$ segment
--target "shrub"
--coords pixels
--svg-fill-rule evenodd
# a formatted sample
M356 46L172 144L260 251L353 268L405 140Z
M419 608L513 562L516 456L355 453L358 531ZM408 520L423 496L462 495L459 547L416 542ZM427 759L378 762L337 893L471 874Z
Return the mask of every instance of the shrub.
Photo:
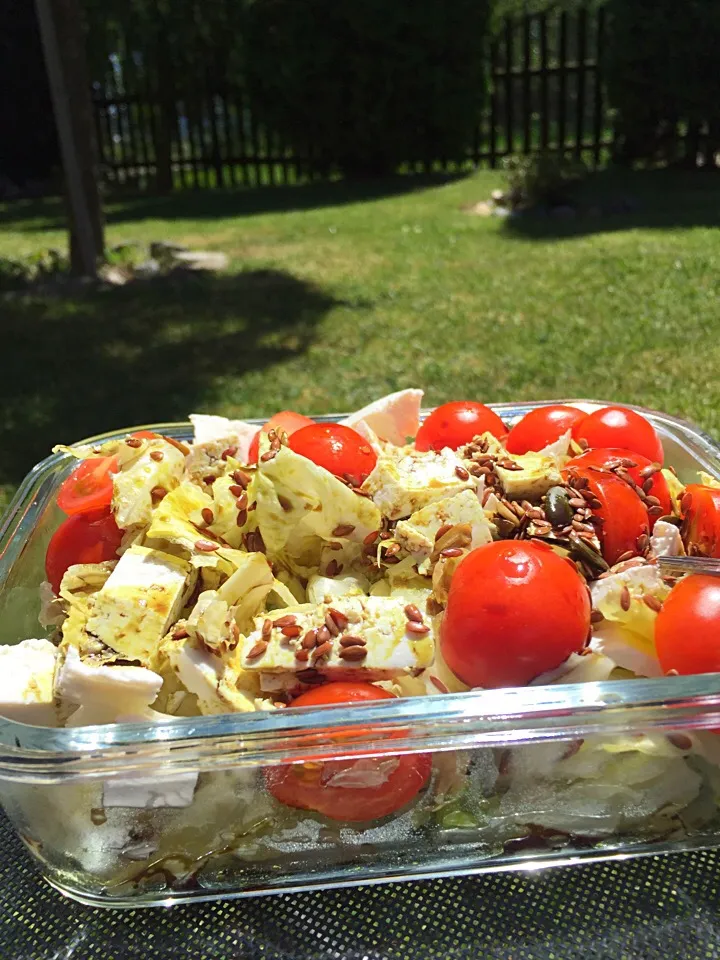
M585 177L587 171L583 163L579 161L552 155L541 155L536 157L522 156L505 158L503 165L507 177L508 187L506 194L506 202L512 208L528 207L543 204L554 206L566 204L571 200L569 187Z
M254 0L248 8L246 36L248 83L252 113L300 157L312 157L314 166L325 171L335 167L350 175L382 175L391 173L405 161L423 158L465 159L477 118L483 84L483 44L490 0L358 0Z
M618 112L619 157L628 160L672 161L677 158L676 124L681 120L695 126L715 119L720 111L720 72L717 68L717 50L720 45L720 4L714 0L608 0L608 36L605 69L609 99Z

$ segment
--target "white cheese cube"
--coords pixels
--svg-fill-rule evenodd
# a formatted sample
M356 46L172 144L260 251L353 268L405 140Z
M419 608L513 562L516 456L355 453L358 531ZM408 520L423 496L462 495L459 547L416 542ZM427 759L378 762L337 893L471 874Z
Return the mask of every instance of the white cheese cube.
M251 712L265 705L256 702L256 696L260 691L255 677L244 672L237 657L230 663L203 647L196 646L190 642L175 642L167 648L168 658L179 679L186 689L197 697L200 710L204 714L211 715L234 712Z
M363 489L371 494L376 505L387 518L395 520L408 517L429 504L455 495L465 490L476 490L478 481L470 475L455 452L448 448L438 451L423 452L406 448L397 451L381 453L374 469L363 484Z
M46 639L28 639L16 645L0 645L0 715L23 723L41 726L57 726L58 722L54 704L53 683L58 649Z
M446 525L469 524L472 530L472 548L492 541L492 527L488 520L475 492L471 490L465 490L455 496L439 500L414 513L408 520L402 520L397 523L395 530L395 537L402 546L417 559L423 559L430 556L434 548L435 537L440 528Z
M416 437L419 427L419 420L423 391L416 389L407 389L383 397L355 412L340 423L356 429L365 425L379 438L401 446L407 443L408 439Z
M658 520L655 524L650 539L650 548L652 553L655 557L668 556L681 556L685 554L685 550L683 545L681 536L678 527L668 521Z
M162 685L162 677L147 668L124 665L102 665L82 660L76 647L68 647L64 661L57 672L55 683L55 692L58 697L80 705L98 703L107 706L116 705L118 713L130 713L135 708L150 705L156 698Z
M105 584L93 599L92 611L87 623L86 631L129 659L150 660L169 627L178 617L181 609L186 580L190 567L186 561L158 551L134 545L125 552Z
M329 604L312 605L306 604L278 611L273 615L256 618L256 630L241 642L238 648L240 661L246 670L260 672L262 689L272 689L278 685L267 682L272 675L283 675L286 679L280 686L292 685L294 675L310 668L332 679L351 678L373 680L387 679L421 670L431 665L434 658L434 636L430 618L424 618L429 631L424 634L414 633L405 612L406 600L389 597L373 596L369 597L343 597ZM311 650L307 660L300 659L295 655L303 650L302 639L310 629L321 629L334 612L340 613L342 627L330 638L331 650L318 661ZM349 658L341 640L352 637L363 640L366 653L360 659ZM298 638L288 638L282 631L291 615L300 631ZM281 621L279 626L273 625L269 635L262 632L264 620ZM262 641L267 641L267 646L260 655L250 656Z
M241 420L232 420L218 415L190 414L189 418L194 427L194 444L200 445L220 441L227 441L228 446L235 446L237 449L234 455L235 459L247 464L250 445L259 428L257 424L250 424Z

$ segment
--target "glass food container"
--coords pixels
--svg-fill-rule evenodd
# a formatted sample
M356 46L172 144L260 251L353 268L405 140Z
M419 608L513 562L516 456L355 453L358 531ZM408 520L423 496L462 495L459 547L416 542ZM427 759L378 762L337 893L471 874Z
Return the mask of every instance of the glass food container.
M34 727L0 718L0 799L7 815L49 882L61 892L93 906L136 907L357 884L540 867L719 845L720 841L720 683L717 675L560 684L390 700L379 703L173 719L165 722L62 728ZM372 757L371 766L414 752L431 755L433 771L428 787L403 811L375 823L344 823L281 805L265 790L265 769L281 764L304 764L310 772L326 760ZM45 635L38 622L46 546L61 517L54 496L74 461L67 453L49 456L29 473L5 517L0 532L0 644ZM720 449L698 429L673 417L637 408L652 421L662 438L667 460L687 483L701 469L720 477ZM499 415L511 424L539 403L494 404ZM184 440L191 436L190 424L166 424L150 428ZM92 438L97 443L126 432ZM562 401L596 407L595 401Z

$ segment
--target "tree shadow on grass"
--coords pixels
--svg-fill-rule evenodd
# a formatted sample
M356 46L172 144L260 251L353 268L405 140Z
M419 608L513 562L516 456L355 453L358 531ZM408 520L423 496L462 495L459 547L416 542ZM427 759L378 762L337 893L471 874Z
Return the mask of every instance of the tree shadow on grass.
M0 328L4 345L0 354L0 484L17 485L30 467L49 453L52 445L142 423L183 420L196 405L212 401L218 379L262 370L305 352L314 339L316 326L329 309L342 303L326 292L287 273L275 270L255 270L228 276L196 275L170 276L103 291L89 290L70 297L6 299L0 303Z
M541 209L521 216L507 218L503 224L507 235L523 240L549 240L643 228L670 230L700 227L713 228L720 226L720 171L684 171L668 169L649 171L629 171L611 168L591 176L571 191L570 197L576 212L574 217L556 216Z
M118 224L151 219L211 219L251 216L261 214L317 209L376 200L438 187L468 176L471 170L459 173L445 173L408 175L376 180L358 181L343 180L310 184L229 189L184 190L164 196L109 194L104 203L107 224ZM50 198L43 200L22 200L0 206L0 226L21 228L30 231L63 229L67 224L61 199Z

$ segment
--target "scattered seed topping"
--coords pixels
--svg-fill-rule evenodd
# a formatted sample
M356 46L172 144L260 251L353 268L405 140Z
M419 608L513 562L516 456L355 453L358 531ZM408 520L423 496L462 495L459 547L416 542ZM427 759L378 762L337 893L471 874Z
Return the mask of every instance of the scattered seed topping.
M236 498L240 498L244 493L244 488L239 484L231 484L228 489L231 495Z
M333 635L325 624L318 629L317 633L317 637L318 643L323 643L330 639Z
M271 448L271 449L262 454L260 458L260 462L268 462L276 457L278 451Z
M155 502L162 500L167 494L167 490L161 486L156 486L151 489L151 499Z
M446 523L441 526L436 533L434 538L436 542L452 529L452 524Z
M339 635L340 631L332 615L328 612L325 616L325 625L331 636L335 637Z
M318 645L318 630L313 628L307 631L304 636L301 644L302 648L309 650Z
M125 441L126 445L132 448L139 448L142 444L142 439L135 437L128 437Z
M409 621L406 625L406 631L419 636L428 634L431 628L426 624L413 621Z
M238 514L236 521L237 526L242 527L246 524L247 520L247 510L241 510Z
M236 445L232 445L224 450L221 455L221 460L227 461L229 457L234 457L236 454L238 449Z
M361 480L357 476L347 472L343 473L343 478L348 485L352 487L361 487Z
M284 636L288 638L294 638L299 637L302 632L302 628L298 625L288 625L282 627L281 631Z
M598 610L593 610L590 617L591 623L597 623L601 622L605 619L603 614Z
M327 548L335 551L343 549L343 543L332 541L327 544Z
M238 469L232 473L232 479L239 485L246 489L250 482L251 478L242 470ZM234 491L232 491L234 495Z
M176 627L172 634L172 639L178 641L186 638L190 635L188 631L184 626Z
M365 659L367 655L367 649L363 646L351 646L347 647L343 647L339 653L340 658L344 660L357 661Z
M689 736L682 734L677 733L673 734L668 734L667 738L670 743L679 749L686 751L692 749L692 741Z
M437 677L433 675L429 675L429 680L436 688L439 692L445 694L449 693L449 690L445 683Z
M164 455L162 451L154 450L150 452L150 457L153 461L158 462L162 461L164 459Z
M346 537L355 530L355 526L352 524L339 524L332 532L333 537Z
M463 552L462 548L456 547L448 547L441 551L440 556L444 558L451 558L460 556Z
M213 552L219 549L219 544L213 541L202 539L196 541L194 545L196 550L203 552Z
M208 507L204 507L201 512L202 519L207 525L211 525L214 521L214 515L213 510Z
M363 545L368 546L373 545L377 539L379 535L379 531L373 531L367 535L363 540Z
M342 647L357 646L365 646L367 641L363 638L358 636L348 634L340 638L340 644Z
M404 613L408 620L418 623L423 623L423 616L418 607L414 604L407 604L404 608Z
M579 447L583 450L587 450L588 448L588 442L584 438L580 438L576 441Z
M340 573L342 569L342 565L334 558L332 558L327 565L326 570L326 577L333 578Z
M297 620L296 616L292 614L289 614L282 616L272 622L272 626L278 628L282 628L288 626L292 626L296 624Z
M662 506L659 504L651 504L648 508L648 513L649 517L659 517L663 512Z
M311 655L315 661L332 653L332 641L326 641L326 642L314 648Z
M643 601L648 608L658 613L662 608L663 604L658 598L651 594L644 594L642 598Z
M278 495L278 501L280 505L284 512L288 512L292 511L293 507L292 502L286 497L282 495Z
M263 640L258 640L254 645L247 655L247 659L256 659L266 652L268 645L267 641Z
M295 651L295 656L296 660L303 662L308 662L310 654L308 648L300 648Z
M455 466L455 474L460 480L465 481L469 479L470 475L468 471L460 465Z
M261 631L261 635L263 639L267 640L271 635L273 625L271 619L265 619Z
M689 511L692 505L692 494L687 492L681 495L680 501L681 509L684 514Z
M628 550L621 554L616 560L616 564L621 563L625 561L630 559L635 556L634 551Z
M628 611L630 607L631 603L631 596L627 585L623 585L620 595L620 603L621 607L624 611Z
M334 608L329 608L328 612L340 632L347 628L349 621L346 615L340 611Z

